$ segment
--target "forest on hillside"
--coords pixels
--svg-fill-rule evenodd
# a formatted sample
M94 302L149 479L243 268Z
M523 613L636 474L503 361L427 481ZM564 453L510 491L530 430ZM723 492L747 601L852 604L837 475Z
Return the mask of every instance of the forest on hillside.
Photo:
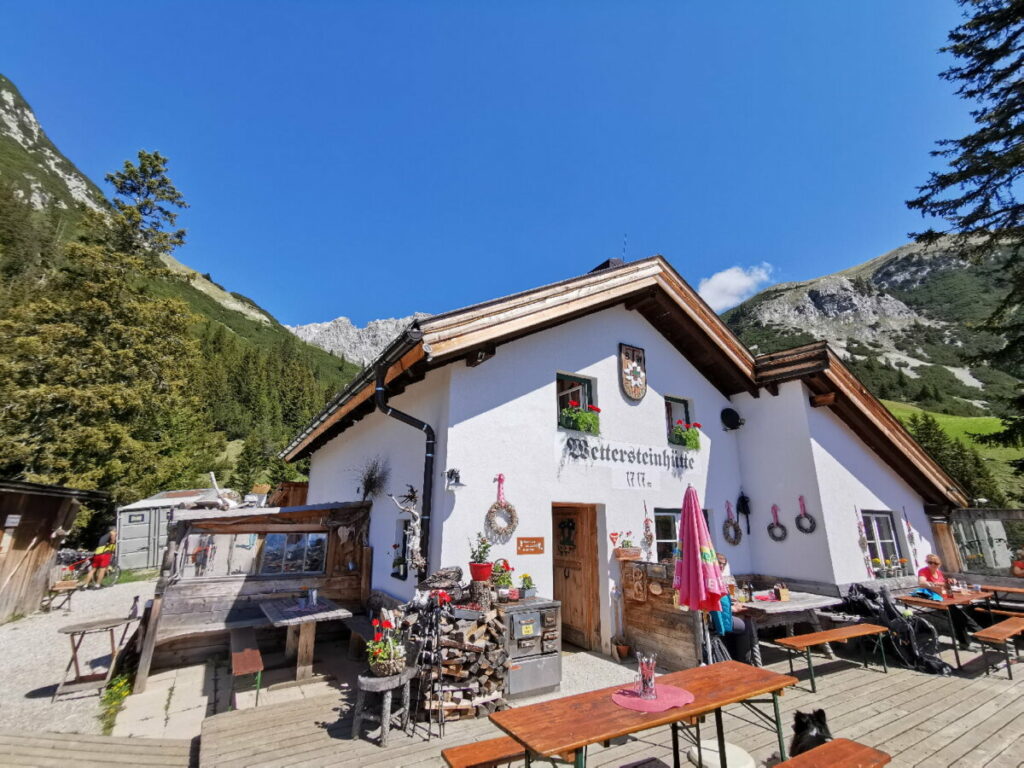
M225 318L197 312L185 278L167 270L159 260L184 242L184 230L175 229L176 211L186 204L166 174L166 159L155 153L139 152L139 159L107 177L114 189L113 204L104 212L60 208L38 211L26 203L12 187L0 185L0 403L0 477L110 491L117 503L127 503L169 488L208 486L207 472L216 470L220 482L244 493L256 482L303 478L303 465L285 465L276 454L351 377L357 368L304 343L276 323L248 334L241 317ZM227 458L228 441L245 441L237 460Z

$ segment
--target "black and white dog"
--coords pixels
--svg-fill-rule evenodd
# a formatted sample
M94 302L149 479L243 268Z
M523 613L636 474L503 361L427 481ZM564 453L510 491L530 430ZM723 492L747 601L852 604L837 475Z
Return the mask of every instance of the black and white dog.
M826 713L820 708L809 714L797 711L794 716L793 728L794 734L789 751L790 757L795 756L821 745L833 739L826 721Z

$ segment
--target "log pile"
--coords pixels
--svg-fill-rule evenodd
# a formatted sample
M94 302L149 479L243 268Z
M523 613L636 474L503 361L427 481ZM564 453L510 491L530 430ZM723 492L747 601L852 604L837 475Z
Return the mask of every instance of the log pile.
M411 638L424 644L425 652L420 677L419 694L422 700L418 710L424 713L424 719L438 719L439 710L443 710L443 720L448 721L486 716L506 706L503 696L509 663L505 637L506 628L495 610L479 613L479 618L456 618L448 611L443 611L437 623L437 631L429 636L417 636L418 623L413 626Z

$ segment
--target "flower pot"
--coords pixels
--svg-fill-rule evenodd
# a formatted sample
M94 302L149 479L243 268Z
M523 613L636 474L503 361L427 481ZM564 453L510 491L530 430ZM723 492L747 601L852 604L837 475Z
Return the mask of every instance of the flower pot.
M472 581L489 581L493 570L493 563L489 562L484 563L470 563L469 565Z
M642 550L638 547L618 547L614 549L614 555L617 560L622 561L632 561L639 560L642 556Z
M520 598L520 590L517 588L508 588L508 600L511 602L517 602Z
M405 669L406 663L406 659L404 655L403 656L391 659L381 660L370 660L369 665L373 675L381 677L396 675L400 673Z
M509 600L509 589L502 587L497 589L499 603L507 603Z
M616 645L617 654L620 660L625 660L629 657L631 650L631 645Z
M537 592L536 588L520 588L520 597L524 599L529 598L536 596Z

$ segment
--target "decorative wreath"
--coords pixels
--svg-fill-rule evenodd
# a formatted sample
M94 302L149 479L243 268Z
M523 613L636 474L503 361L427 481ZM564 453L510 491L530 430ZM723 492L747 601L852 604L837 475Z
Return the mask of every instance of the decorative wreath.
M779 511L779 506L773 503L771 510L773 517L773 522L768 524L767 529L769 536L773 541L780 542L786 539L788 532L785 526L780 522L778 517Z
M496 479L498 486L498 497L496 502L491 505L485 517L485 525L494 538L501 542L507 542L518 526L518 516L514 506L505 499L503 488L505 478L503 474L499 474ZM499 522L499 518L503 518L504 522Z
M731 545L738 545L742 538L742 531L738 522L734 516L732 506L730 502L726 500L726 506L727 518L723 525L723 535L727 543Z
M816 528L816 519L807 512L804 498L801 494L798 498L800 508L800 512L796 517L795 521L797 529L806 534L812 533Z

